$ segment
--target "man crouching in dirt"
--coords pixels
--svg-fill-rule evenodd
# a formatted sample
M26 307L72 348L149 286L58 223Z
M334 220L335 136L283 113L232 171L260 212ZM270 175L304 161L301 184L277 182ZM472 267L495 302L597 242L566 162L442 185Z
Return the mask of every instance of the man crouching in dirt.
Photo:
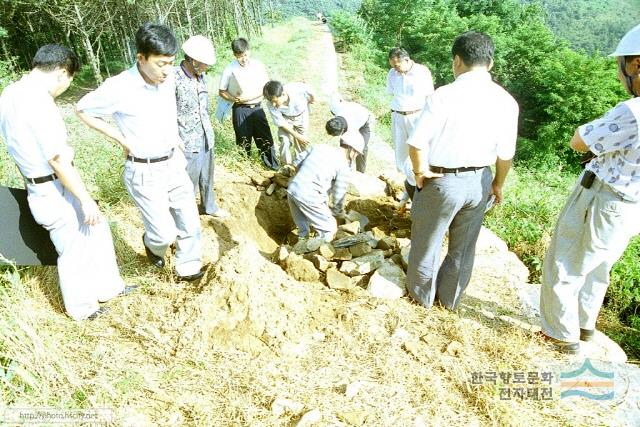
M288 186L288 201L293 219L297 227L301 239L309 238L310 226L316 231L318 237L329 243L333 239L337 230L337 223L334 216L344 215L343 205L350 178L352 164L357 155L362 154L364 143L361 135L357 132L348 132L346 120L338 115L327 122L326 129L328 134L341 137L340 148L323 144L312 146L300 154L292 164L297 172ZM329 208L329 191L333 196L333 208Z

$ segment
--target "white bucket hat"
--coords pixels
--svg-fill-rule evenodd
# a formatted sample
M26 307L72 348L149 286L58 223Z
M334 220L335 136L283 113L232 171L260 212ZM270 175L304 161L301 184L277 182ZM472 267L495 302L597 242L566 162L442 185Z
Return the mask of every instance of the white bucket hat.
M182 48L185 54L191 58L207 65L212 65L216 63L215 50L213 44L209 39L201 35L196 35L191 37L183 43Z
M637 25L625 34L619 43L615 51L608 56L620 57L621 56L629 56L640 55L640 25Z

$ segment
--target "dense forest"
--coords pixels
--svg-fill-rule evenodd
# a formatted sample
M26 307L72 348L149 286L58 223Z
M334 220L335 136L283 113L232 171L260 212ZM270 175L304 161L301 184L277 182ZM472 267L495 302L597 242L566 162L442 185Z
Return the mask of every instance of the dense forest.
M614 50L619 40L629 29L638 24L640 16L640 1L634 0L523 0L528 3L540 2L546 12L546 21L555 34L562 38L567 40L574 49L607 54Z
M117 72L122 64L132 64L135 51L133 40L134 33L140 24L149 21L165 23L173 28L180 40L194 34L204 34L214 39L223 40L239 34L258 33L263 22L262 0L106 0L102 1L82 0L71 1L63 0L1 0L0 8L0 79L9 67L27 68L34 53L40 45L55 42L67 45L80 54L83 63L90 65L95 80L101 83L103 74L110 74L113 67Z
M325 15L329 15L337 11L356 12L362 1L360 0L264 0L264 6L268 12L268 16L272 17L276 20L293 16L305 16L309 17L314 16L319 12Z

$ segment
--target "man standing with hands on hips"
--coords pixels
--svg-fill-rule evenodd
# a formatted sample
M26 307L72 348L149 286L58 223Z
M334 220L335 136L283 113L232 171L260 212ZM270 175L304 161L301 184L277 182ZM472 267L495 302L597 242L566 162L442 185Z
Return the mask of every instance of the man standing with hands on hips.
M124 149L126 156L124 175L125 186L141 213L145 230L143 241L148 259L155 267L162 268L165 264L164 255L171 244L176 241L175 268L178 280L192 281L203 277L200 222L191 180L186 171L186 163L178 130L173 66L178 47L177 40L169 28L161 24L145 23L136 32L137 62L133 67L105 81L100 87L81 98L76 107L79 116L86 124L118 142ZM116 127L100 118L109 115L116 121Z
M502 189L515 152L519 107L511 95L493 81L489 72L493 64L494 45L491 38L483 33L469 31L458 36L453 43L452 51L454 82L439 88L429 97L414 131L408 142L416 186L412 210L411 246L407 274L407 290L412 297L429 309L436 299L447 309L455 310L470 280L474 261L476 243L490 196L494 194L496 203L502 202ZM440 266L440 250L447 229L449 233L448 253ZM495 164L497 173L493 179L490 165Z

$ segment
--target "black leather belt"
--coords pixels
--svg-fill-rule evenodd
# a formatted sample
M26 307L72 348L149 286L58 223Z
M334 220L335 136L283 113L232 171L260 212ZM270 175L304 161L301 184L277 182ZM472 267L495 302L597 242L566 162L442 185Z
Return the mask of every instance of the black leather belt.
M451 168L447 168L434 166L430 166L429 168L431 172L444 174L447 173L456 173L472 171L483 169L488 166L471 167Z
M417 109L419 110L407 111L401 111L391 110L392 113L397 113L403 115L409 115L417 113L423 110L421 109Z
M170 154L167 155L162 157L152 158L138 158L134 156L130 155L127 156L127 160L128 160L139 163L155 163L164 161L168 160L172 157L174 150L173 148L170 153Z
M40 184L56 180L57 176L54 172L53 174L46 176L39 177L33 178L25 178L29 183L34 184Z
M260 106L262 104L258 103L256 104L235 104L234 103L233 108L250 108L252 109Z

